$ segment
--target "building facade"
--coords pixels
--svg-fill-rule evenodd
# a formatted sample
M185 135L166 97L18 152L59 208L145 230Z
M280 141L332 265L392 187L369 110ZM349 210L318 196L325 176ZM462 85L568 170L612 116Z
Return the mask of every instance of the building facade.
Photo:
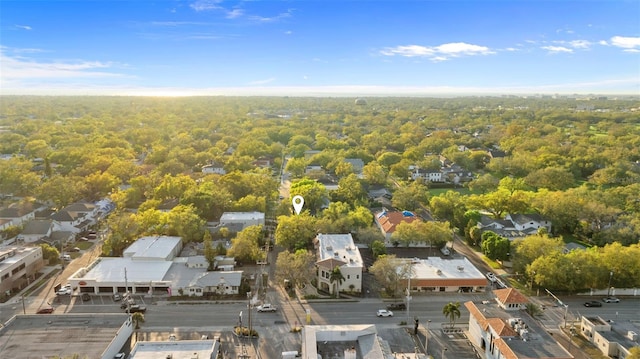
M337 286L339 292L347 292L360 293L362 290L362 283L363 261L358 248L354 244L351 234L318 234L314 242L317 252L317 257L316 266L318 270L318 288L334 295ZM344 279L340 284L338 281L331 281L332 278L331 273L338 267Z
M42 249L38 246L32 247L8 247L0 249L0 293L9 294L13 290L19 290L30 284L35 278L36 273L44 267L44 263Z

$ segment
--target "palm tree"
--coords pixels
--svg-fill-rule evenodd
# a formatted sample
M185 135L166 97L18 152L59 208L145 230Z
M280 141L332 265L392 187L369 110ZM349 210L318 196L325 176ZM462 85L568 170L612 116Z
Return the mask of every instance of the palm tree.
M454 302L450 302L444 306L443 309L443 315L449 319L451 324L451 328L453 328L455 324L457 317L458 319L461 315L460 308L460 304L459 302L453 303Z
M138 339L138 331L140 328L140 323L145 323L144 314L140 312L136 312L132 314L131 318L135 325L136 335L136 343Z
M332 271L329 278L331 283L337 282L336 291L336 297L339 297L339 286L343 283L345 279L341 272L339 267L335 267Z

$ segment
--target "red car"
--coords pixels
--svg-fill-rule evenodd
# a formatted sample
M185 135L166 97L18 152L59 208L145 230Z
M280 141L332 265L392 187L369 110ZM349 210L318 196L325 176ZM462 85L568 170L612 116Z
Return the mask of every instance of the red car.
M45 307L47 308L42 308L37 311L37 314L50 314L54 312L54 308L52 307Z

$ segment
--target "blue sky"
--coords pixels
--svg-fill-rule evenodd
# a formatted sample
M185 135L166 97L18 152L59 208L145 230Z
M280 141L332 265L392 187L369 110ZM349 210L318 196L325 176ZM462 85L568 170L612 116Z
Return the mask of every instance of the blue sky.
M233 95L418 95L570 93L640 94L640 1L553 0L449 1L414 0L236 1L209 0L69 1L2 0L0 4L0 94Z

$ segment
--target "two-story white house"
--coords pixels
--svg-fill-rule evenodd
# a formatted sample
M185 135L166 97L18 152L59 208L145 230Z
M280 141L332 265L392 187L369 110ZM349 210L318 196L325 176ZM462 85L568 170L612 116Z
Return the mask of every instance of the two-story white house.
M345 292L360 293L362 290L362 284L363 262L359 249L355 246L351 234L318 234L314 241L317 252L317 259L316 264L318 276L318 288L333 294L336 292L336 286L339 292ZM338 267L344 279L340 284L338 281L331 281L331 274Z

